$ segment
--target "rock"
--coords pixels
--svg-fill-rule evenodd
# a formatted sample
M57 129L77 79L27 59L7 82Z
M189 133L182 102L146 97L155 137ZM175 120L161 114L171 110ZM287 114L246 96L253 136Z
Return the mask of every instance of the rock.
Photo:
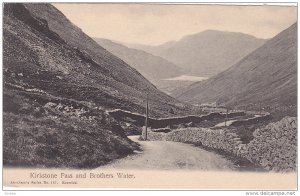
M57 106L57 104L52 102L48 102L48 103L44 105L44 107L51 108L53 108Z

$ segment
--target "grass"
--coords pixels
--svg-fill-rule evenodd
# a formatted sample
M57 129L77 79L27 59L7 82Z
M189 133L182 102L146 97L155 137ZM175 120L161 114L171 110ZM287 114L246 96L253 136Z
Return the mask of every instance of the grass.
M43 103L47 100L54 102L59 101L45 95L32 97L32 93L25 93L6 89L4 93L4 105L3 124L4 128L3 133L3 162L4 166L30 167L39 167L80 168L94 168L107 163L112 160L123 157L138 149L138 145L127 138L124 131L114 119L100 110L94 110L83 104L65 100L64 107L71 104L75 107L84 108L85 112L77 116L63 109L44 107Z

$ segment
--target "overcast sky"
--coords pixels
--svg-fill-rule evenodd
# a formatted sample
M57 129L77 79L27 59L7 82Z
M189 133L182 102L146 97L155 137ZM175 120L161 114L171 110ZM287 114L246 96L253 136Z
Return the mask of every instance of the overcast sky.
M270 6L235 6L229 5L225 6L217 5L171 5L111 4L53 4L62 12L76 25L80 27L84 32L93 37L105 38L122 42L155 45L161 44L168 41L181 39L184 36L200 32L209 29L246 33L261 38L271 38L297 21L297 11L296 7Z

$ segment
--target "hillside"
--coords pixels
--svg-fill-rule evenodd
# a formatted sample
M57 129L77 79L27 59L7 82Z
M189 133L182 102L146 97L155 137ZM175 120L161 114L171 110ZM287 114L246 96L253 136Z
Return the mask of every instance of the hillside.
M202 32L184 37L178 41L168 42L164 44L156 46L132 45L128 46L145 51L164 58L187 70L189 74L206 77L210 77L219 73L225 70L238 61L263 44L265 40L256 38L247 34L212 30L208 30Z
M51 61L52 67L58 71L63 79L67 80L70 85L77 88L63 88L64 96L75 98L83 101L88 100L109 109L120 108L138 112L144 112L146 92L150 93L149 94L152 109L150 114L157 116L169 115L166 111L171 107L177 107L179 113L185 110L175 105L183 105L171 97L161 92L135 69L97 44L93 39L89 37L77 27L70 22L63 14L54 7L48 4L24 4L32 15L46 21L50 30L57 35L66 43L63 47L67 47L62 52L56 51L49 53L41 53L46 57L41 59L47 59L47 61ZM40 53L39 48L35 46L34 51ZM56 59L62 59L64 62L60 62ZM69 54L73 52L76 55Z
M287 112L292 109L291 115L296 115L297 93L297 24L295 24L268 41L262 46L225 71L205 81L196 83L190 86L183 91L177 92L174 96L181 100L196 103L217 102L231 106L253 106L261 110L260 105L265 109L271 111L274 109Z
M126 63L130 65L142 74L142 75L159 88L160 88L160 84L162 79L170 78L178 76L183 74L183 70L178 67L174 64L158 56L155 56L146 52L140 50L134 49L129 48L120 44L114 42L110 40L98 38L94 38L95 41L110 52L126 62Z
M96 167L114 159L119 158L131 153L139 147L127 138L122 127L105 111L117 108L144 113L146 91L150 98L150 116L169 116L168 111L171 106L178 113L184 113L190 109L167 95L161 92L138 72L127 64L104 49L70 22L63 14L50 4L34 4L6 3L4 7L3 28L3 65L4 83L3 96L4 106L3 111L4 137L3 151L4 165L15 166L56 167Z

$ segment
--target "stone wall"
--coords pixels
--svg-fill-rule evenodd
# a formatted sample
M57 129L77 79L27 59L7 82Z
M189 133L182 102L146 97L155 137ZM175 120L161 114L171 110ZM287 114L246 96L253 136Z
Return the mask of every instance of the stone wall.
M275 123L271 123L265 127L261 129L257 129L253 134L254 138L247 146L247 154L244 156L248 159L253 162L257 162L264 167L269 170L278 171L292 171L296 170L297 150L297 118L285 117L280 121Z
M259 164L268 170L277 171L296 171L297 139L297 131L296 118L286 117L280 121L275 123L271 123L264 128L255 130L254 134L254 139L248 144L243 144L238 135L230 130L228 129L219 129L215 130L206 128L190 128L178 129L168 133L158 133L150 131L148 133L148 140L160 140L191 143L225 151L233 154L236 156L244 157L254 163Z
M148 126L154 129L164 128L169 126L182 124L191 123L189 122L198 123L204 121L210 121L216 119L225 119L227 114L223 113L215 112L214 113L210 113L205 115L197 116L192 115L188 116L177 117L165 118L148 118ZM133 113L128 111L120 110L115 110L107 112L118 121L126 121L127 118L130 118L136 126L140 126L140 127L144 126L145 122L145 116L141 114ZM242 111L235 111L233 112L229 113L228 112L227 117L230 118L247 115L246 114L246 113Z
M264 114L260 116L258 116L251 118L239 120L232 122L230 126L234 126L249 125L258 123L266 121L271 119L272 118L270 114L269 113L265 113L267 114Z
M219 149L227 152L234 153L236 154L238 151L239 145L243 144L242 143L240 139L236 133L234 133L227 129L220 129L214 130L207 128L187 128L185 129L181 129L175 130L167 134L166 135L165 139L169 141L183 142L196 144L198 145L202 145L210 148Z
M152 129L148 127L147 130L147 140L154 141L166 141L166 134L162 132L156 132L152 131ZM146 140L146 132L145 125L142 129L142 136L143 140Z

